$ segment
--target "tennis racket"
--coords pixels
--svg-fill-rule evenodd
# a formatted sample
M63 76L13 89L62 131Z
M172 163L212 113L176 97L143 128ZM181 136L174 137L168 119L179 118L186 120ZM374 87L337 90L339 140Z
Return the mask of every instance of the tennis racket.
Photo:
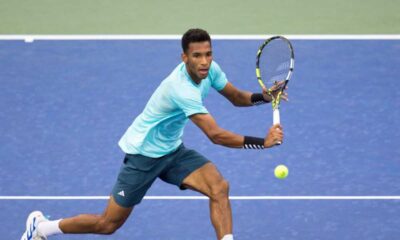
M292 45L289 40L281 36L274 36L262 42L264 43L259 48L256 58L256 76L261 87L266 90L268 95L272 97L273 121L274 125L280 123L280 115L279 108L281 97L292 75L294 67L294 53ZM281 145L281 142L277 143Z

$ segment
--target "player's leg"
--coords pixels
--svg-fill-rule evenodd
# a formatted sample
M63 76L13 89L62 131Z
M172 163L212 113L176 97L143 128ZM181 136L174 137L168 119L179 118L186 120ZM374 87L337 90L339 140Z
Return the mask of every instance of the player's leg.
M74 217L52 221L47 220L40 211L33 211L28 217L26 226L26 230L20 240L44 239L57 234L77 233L113 234L119 227L121 227L129 216L133 208L134 207L125 208L118 205L111 195L108 205L103 214L99 215L89 214L82 214Z
M183 190L189 188L199 192L209 197L210 199L210 214L211 220L217 234L218 240L225 236L224 240L229 239L233 239L232 234L232 217L228 193L229 195L229 187L228 182L224 179L215 166L206 158L197 152L193 150L185 148L182 144L175 154L171 156L172 161L168 168L163 171L160 177L163 181L173 184L179 187Z
M129 216L132 211L133 207L126 208L119 205L115 202L114 197L111 196L107 206L103 214L99 215L89 214L83 214L73 217L64 219L60 221L59 226L63 233L84 233L107 234L111 234L115 232L119 228L120 228Z
M228 182L224 179L217 169L214 164L208 163L193 172L183 180L183 186L184 186L199 192L209 197L210 199L210 214L211 220L216 232L218 239L222 239L224 236L232 234L232 216L229 198L229 186Z

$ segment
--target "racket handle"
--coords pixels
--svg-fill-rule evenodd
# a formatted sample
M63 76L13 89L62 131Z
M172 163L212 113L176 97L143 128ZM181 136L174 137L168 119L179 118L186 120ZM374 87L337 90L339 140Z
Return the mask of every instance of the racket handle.
M276 109L274 109L273 112L273 122L274 126L276 124L280 124L280 113L278 108Z
M278 108L277 108L273 110L273 122L274 126L276 124L280 124L280 113ZM280 145L281 145L281 142L280 141L275 144Z

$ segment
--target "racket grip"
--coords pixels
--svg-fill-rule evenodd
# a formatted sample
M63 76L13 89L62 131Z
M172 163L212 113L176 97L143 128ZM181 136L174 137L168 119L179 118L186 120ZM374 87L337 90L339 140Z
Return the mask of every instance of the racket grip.
M280 124L280 113L278 108L277 108L273 110L273 122L274 126L276 124ZM279 141L275 144L279 145L283 144Z

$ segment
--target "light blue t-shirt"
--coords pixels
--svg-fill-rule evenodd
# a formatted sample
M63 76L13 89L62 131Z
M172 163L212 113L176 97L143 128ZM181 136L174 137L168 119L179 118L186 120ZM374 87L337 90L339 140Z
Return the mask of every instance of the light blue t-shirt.
M222 71L217 63L213 61L210 67L208 77L202 80L200 84L197 84L192 80L187 71L184 63L179 64L166 79L164 79L149 100L143 111L133 122L119 141L119 145L125 153L134 154L140 154L149 157L157 158L173 152L182 142L181 138L189 116L199 113L209 113L203 104L203 100L208 94L210 87L218 91L222 90L226 85L228 81L224 72Z

